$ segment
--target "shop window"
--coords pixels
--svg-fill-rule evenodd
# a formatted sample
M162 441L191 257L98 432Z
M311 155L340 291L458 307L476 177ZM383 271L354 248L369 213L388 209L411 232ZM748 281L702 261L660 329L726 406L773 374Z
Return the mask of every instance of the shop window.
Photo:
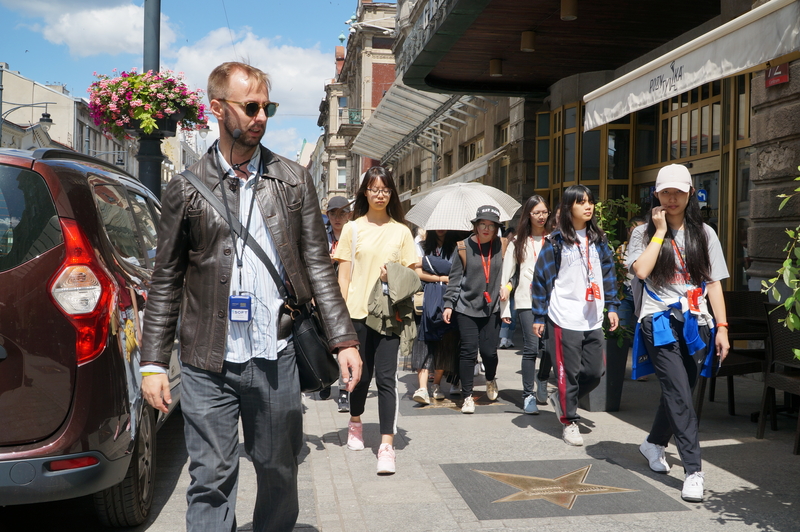
M583 133L581 161L581 182L589 180L600 180L600 164L601 160L600 153L601 132L596 130Z
M570 129L576 127L577 113L577 107L571 107L564 110L564 129Z
M657 124L657 106L652 106L638 112L636 116L636 136L635 167L642 167L652 165L658 163Z
M629 174L630 136L630 130L624 129L616 130L612 129L608 131L608 164L607 175L608 179L628 179Z
M549 184L549 166L537 166L536 181L536 188L541 189L548 188Z
M711 151L716 151L720 149L721 118L721 104L718 102L712 105L711 135Z
M569 133L564 135L564 183L575 181L576 161L576 133Z
M537 137L549 137L550 133L550 113L541 113L537 115Z

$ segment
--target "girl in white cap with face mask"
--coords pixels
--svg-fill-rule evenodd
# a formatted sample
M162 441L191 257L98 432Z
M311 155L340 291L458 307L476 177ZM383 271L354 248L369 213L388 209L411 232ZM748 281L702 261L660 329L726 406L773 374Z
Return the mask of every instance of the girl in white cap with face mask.
M682 499L693 502L702 502L704 494L704 476L701 463L696 414L693 407L692 390L703 367L711 365L709 350L715 348L721 362L727 355L729 347L726 313L720 281L729 276L719 241L713 230L703 222L699 205L688 168L674 164L661 169L657 177L655 191L655 205L648 216L648 223L635 229L629 242L627 265L643 285L639 320L634 341L634 357L643 362L648 358L662 387L662 397L649 435L640 447L640 451L647 459L653 472L668 473L670 466L665 457L665 447L673 436L685 470ZM713 310L714 317L709 313L708 302Z

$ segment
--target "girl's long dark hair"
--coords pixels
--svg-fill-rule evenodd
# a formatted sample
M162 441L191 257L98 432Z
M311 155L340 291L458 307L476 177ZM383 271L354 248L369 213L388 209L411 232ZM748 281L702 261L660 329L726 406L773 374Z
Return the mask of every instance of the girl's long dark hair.
M692 282L695 286L699 286L704 281L710 281L710 257L708 251L708 239L704 228L700 207L694 190L692 190L684 214L684 260ZM675 255L672 243L673 235L672 229L667 231L655 265L648 279L655 285L661 287L665 286L671 282L680 266L679 260ZM647 237L645 245L649 243L656 230L655 225L652 220L652 209L647 215ZM651 207L661 206L660 202L655 195Z
M386 210L388 215L396 221L403 223L404 217L404 211L400 202L397 189L393 179L391 171L381 166L374 166L366 171L365 176L357 192L353 208L353 219L363 216L369 211L369 204L366 196L367 192L366 189L371 187L377 181L382 181L383 187L391 190L391 194L388 200Z
M581 200L585 197L590 203L596 204L596 200L591 190L587 187L583 185L573 185L564 190L559 208L560 209L558 225L565 243L569 245L574 245L578 241L572 218L572 209L573 205ZM586 224L587 237L593 243L601 242L605 238L605 234L596 221L596 212Z
M462 240L468 237L470 233L469 231L460 231L448 230L445 235L442 247L442 257L449 257L455 249L458 241ZM430 230L426 232L426 238L422 245L422 249L426 255L433 254L438 245L438 241L436 231Z
M546 199L539 195L533 195L527 200L523 206L518 224L516 229L514 257L517 265L522 264L526 257L526 248L525 243L532 232L532 225L530 213L537 205L542 204L547 205ZM545 235L547 232L547 223L545 223Z

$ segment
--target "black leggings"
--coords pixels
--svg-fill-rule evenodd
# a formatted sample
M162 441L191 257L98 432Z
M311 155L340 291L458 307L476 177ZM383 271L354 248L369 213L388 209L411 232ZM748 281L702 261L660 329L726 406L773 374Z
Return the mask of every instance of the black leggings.
M395 435L398 410L398 395L397 382L398 352L400 339L397 335L385 336L366 326L365 320L351 320L360 342L360 353L363 365L361 379L350 395L350 415L357 418L363 414L368 393L372 378L373 370L378 391L378 400L380 431L382 435Z
M459 371L463 396L471 396L473 391L474 371L479 351L485 368L485 376L487 381L495 379L498 362L497 347L500 329L500 322L499 313L495 313L487 317L473 317L458 313L454 313L461 340Z

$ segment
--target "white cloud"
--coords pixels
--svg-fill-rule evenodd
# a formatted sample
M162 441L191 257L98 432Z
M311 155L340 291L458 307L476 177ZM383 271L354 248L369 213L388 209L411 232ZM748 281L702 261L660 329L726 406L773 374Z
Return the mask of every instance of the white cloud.
M115 55L134 52L140 55L143 45L144 8L133 4L128 0L0 0L7 7L34 17L42 18L44 23L29 26L32 30L40 33L49 41L58 45L66 45L73 56L84 57L105 54ZM176 34L169 22L169 18L162 14L161 31L161 45L162 51L175 42Z
M324 96L324 82L333 76L335 65L333 56L322 52L317 48L304 48L280 44L280 38L272 39L258 36L247 30L234 35L235 52L231 44L231 37L227 27L212 31L194 45L181 47L175 52L172 70L184 72L188 84L193 87L205 89L209 73L216 66L226 61L243 60L269 74L272 86L269 98L280 103L279 113L281 117L298 117L316 121L320 101Z

